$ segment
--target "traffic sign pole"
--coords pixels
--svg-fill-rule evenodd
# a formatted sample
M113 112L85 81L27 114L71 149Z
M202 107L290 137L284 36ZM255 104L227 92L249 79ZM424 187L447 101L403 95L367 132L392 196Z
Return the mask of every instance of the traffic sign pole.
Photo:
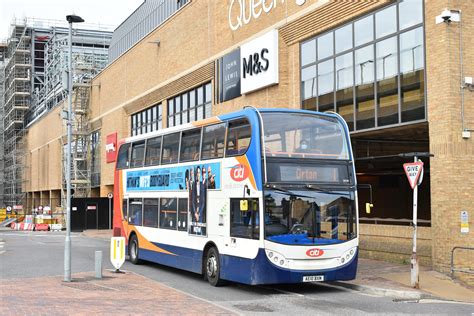
M417 255L417 211L418 181L417 181L413 190L413 229L414 227L413 234L413 246L411 262L411 286L415 288L419 288L419 267ZM414 163L418 162L416 155L414 158Z
M111 217L112 217L111 211L112 207L111 207L113 195L114 194L110 192L107 196L109 201L109 229L112 229L112 221Z
M423 162L417 158L415 154L413 163L407 163L403 165L406 174L411 187L412 187L413 191L413 246L411 260L411 286L415 288L419 288L419 264L417 256L417 208L418 190L418 186L421 182L423 178Z

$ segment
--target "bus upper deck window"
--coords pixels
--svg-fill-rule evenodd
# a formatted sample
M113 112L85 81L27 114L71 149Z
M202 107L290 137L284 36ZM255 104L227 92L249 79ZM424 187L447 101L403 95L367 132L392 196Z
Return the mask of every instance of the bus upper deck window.
M184 162L187 161L194 161L199 159L200 146L201 136L201 129L193 129L195 130L185 131L182 134L181 144L180 157L180 161Z
M179 151L180 133L175 133L173 134L165 135L163 138L162 162L160 163L164 164L167 164L174 163L178 162Z
M139 167L143 166L144 158L145 145L145 141L139 141L141 142L137 142L132 145L132 150L130 162L130 166L133 167Z
M203 133L202 150L201 155L201 159L207 159L222 158L224 155L225 135L226 127L226 123L222 123L205 127L204 126Z
M160 136L147 140L147 142L145 160L145 166L158 165L160 164L161 148L162 139L161 136Z
M120 147L117 160L117 169L124 169L129 167L129 152L130 144L128 143L129 144L124 144Z
M243 155L247 150L250 144L251 138L251 128L249 122L245 119L241 119L229 123L227 139L226 156L234 156Z

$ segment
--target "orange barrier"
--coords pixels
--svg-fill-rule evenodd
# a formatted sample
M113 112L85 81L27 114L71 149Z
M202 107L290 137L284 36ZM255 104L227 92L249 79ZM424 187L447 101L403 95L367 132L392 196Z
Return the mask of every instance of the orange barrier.
M49 225L47 224L36 224L34 230L37 231L48 231L49 229Z

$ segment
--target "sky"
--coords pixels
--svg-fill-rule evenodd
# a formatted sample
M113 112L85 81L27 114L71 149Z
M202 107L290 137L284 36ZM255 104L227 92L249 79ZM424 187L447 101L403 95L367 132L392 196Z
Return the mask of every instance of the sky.
M19 19L28 18L65 21L66 15L73 14L81 16L86 22L81 25L92 24L107 26L113 30L129 16L144 0L0 0L0 40L5 40L9 35L11 23L13 18Z

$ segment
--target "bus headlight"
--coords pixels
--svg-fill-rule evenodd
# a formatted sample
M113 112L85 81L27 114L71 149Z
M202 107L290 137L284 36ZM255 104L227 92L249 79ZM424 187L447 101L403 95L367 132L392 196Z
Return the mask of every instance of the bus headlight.
M265 250L266 254L269 261L276 265L280 267L287 267L288 265L288 260L281 254L274 251Z
M342 264L346 263L352 260L356 253L356 251L357 247L354 247L350 249L342 254L343 255L339 258L339 262Z

